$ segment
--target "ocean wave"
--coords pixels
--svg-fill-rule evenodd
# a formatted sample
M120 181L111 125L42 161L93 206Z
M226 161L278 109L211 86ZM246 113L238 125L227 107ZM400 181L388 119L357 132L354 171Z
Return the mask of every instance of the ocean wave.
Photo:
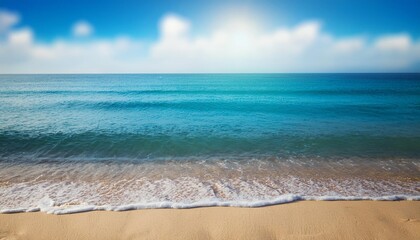
M151 89L147 90L15 90L11 91L5 90L0 91L1 94L8 95L60 95L86 95L90 96L95 95L118 95L122 96L147 95L196 95L212 95L216 96L219 95L268 95L272 96L285 95L320 95L324 96L335 95L339 96L348 95L354 96L363 95L370 95L368 96L377 95L384 96L388 95L397 96L403 95L406 96L418 96L418 90L412 90L408 89L403 91L392 89L312 89L292 90L288 89L278 90L256 89L249 90L237 89L224 90L216 89L205 90L195 89L188 90L166 89Z
M93 210L123 210L149 208L182 208L212 206L256 207L302 200L419 200L420 119L419 74L293 74L169 75L0 75L2 86L0 92L0 209L4 212L39 211L59 214Z
M399 165L396 170L394 162L390 163L386 161L371 163L366 162L357 164L350 161L343 161L311 163L307 161L277 162L268 159L240 162L231 160L211 162L199 161L183 162L175 161L160 164L156 161L143 164L96 163L16 164L0 164L0 209L4 212L31 211L40 211L52 213L69 213L73 211L102 210L112 210L117 211L147 208L186 208L212 206L258 207L301 200L420 200L420 183L416 166L409 162L397 161Z
M94 205L85 205L66 207L56 207L51 199L47 198L42 199L38 206L30 208L23 208L1 209L0 213L9 213L32 212L40 211L50 214L68 214L92 211L122 211L148 209L183 209L205 207L244 207L249 208L262 207L288 203L299 201L369 201L400 201L404 200L409 201L420 201L420 195L416 196L400 195L393 195L376 197L362 196L305 196L288 194L273 199L250 201L230 201L212 200L187 203L166 201L145 203L136 203L113 206L109 205L102 205L98 206Z
M244 157L254 157L269 156L286 158L303 156L312 157L347 157L358 156L375 158L389 156L419 158L420 154L418 147L420 143L420 136L390 136L348 135L344 136L336 135L323 135L319 136L282 134L270 135L232 134L226 135L223 126L219 126L220 133L205 134L207 130L190 128L190 133L174 129L168 133L165 129L151 128L145 128L142 133L127 133L92 131L77 133L50 133L0 132L0 161L17 161L21 159L28 161L63 159L88 159L92 160L111 159L121 159L142 160L164 158L175 158L179 157L194 158L229 157L233 156Z

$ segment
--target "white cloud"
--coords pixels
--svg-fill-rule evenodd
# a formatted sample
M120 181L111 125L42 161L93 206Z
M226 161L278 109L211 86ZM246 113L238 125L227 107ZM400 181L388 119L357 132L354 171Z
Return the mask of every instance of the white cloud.
M32 43L33 41L33 34L31 29L27 28L23 28L16 31L14 31L9 34L8 35L8 40L9 44L14 45L20 45L20 46L24 45L28 45Z
M19 72L134 72L318 72L387 71L419 71L420 53L420 41L415 41L407 34L386 35L371 39L363 36L341 37L323 31L320 21L307 21L292 27L280 27L276 29L263 31L250 18L231 23L226 22L222 26L212 29L205 35L193 34L191 21L170 13L162 19L159 26L159 38L152 42L126 37L119 37L111 39L91 39L87 41L56 40L47 44L42 44L35 41L31 30L27 28L10 31L4 43L0 44L0 72L8 73ZM87 36L85 29L81 35Z
M86 37L91 35L92 34L93 34L94 29L92 25L86 21L79 21L73 25L72 32L74 36L79 37Z
M206 36L196 36L184 31L175 38L162 33L158 40L151 47L149 62L159 62L158 66L168 72L302 72L343 71L391 71L410 70L411 66L420 61L420 42L405 41L401 36L381 36L370 41L361 36L342 38L335 37L322 31L321 23L317 21L307 21L292 27L282 27L271 31L259 32L253 27L247 28L253 24L242 19L241 24L226 24L222 27L215 30ZM409 49L410 51L396 53L388 51L390 49ZM161 71L157 66L153 71ZM185 23L186 27L190 25L189 21Z
M354 53L357 51L358 51L362 50L366 43L364 39L360 37L356 37L354 38L350 38L342 40L339 40L334 44L333 49L338 53Z
M1 10L0 8L0 33L4 32L14 25L18 23L20 19L20 16L16 13L5 10Z
M190 29L190 22L183 18L173 14L170 14L163 18L160 24L160 31L163 37L169 39L182 37L186 34L187 34Z
M411 37L406 34L399 34L397 35L391 35L385 36L379 39L375 42L375 45L378 49L388 51L405 51L409 50L412 44Z

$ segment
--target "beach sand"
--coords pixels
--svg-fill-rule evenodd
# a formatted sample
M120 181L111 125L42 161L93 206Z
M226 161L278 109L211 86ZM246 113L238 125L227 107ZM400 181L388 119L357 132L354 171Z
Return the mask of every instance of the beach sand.
M26 213L0 214L0 239L147 239L297 239L420 239L420 201L301 201L292 203L258 208L208 207L189 209L152 209L117 212L97 211L63 215L53 215L40 212Z

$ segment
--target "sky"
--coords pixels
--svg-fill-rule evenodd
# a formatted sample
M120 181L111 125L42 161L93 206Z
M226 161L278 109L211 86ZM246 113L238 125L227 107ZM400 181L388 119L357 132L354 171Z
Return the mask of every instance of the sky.
M384 1L307 0L211 1L170 0L160 1L104 0L100 1L20 0L0 0L0 73L194 73L301 72L420 72L420 0Z

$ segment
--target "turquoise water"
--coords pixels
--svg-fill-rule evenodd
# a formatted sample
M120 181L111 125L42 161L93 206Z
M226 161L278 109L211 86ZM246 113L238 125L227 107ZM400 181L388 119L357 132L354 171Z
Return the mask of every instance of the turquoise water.
M132 183L144 178L152 184L167 180L175 182L163 199L156 190L145 190L144 183L136 186L127 201L111 200L112 193L98 201L84 194L88 203L96 205L110 204L117 205L138 202L147 203L166 200L172 202L195 202L213 198L227 200L262 200L287 194L308 195L310 183L306 183L306 188L294 186L290 179L267 184L279 194L261 193L250 187L245 195L242 188L228 197L209 195L198 199L172 196L173 191L179 196L179 191L192 182L213 184L215 179L242 180L244 171L258 183L267 178L293 177L304 182L325 175L329 180L346 181L357 178L370 183L356 192L345 187L340 190L311 191L310 195L364 196L405 195L419 195L420 123L420 74L150 74L116 75L0 75L0 208L19 208L12 200L23 198L29 193L20 193L9 196L18 184L24 184L24 188L43 188L40 199L47 195L52 199L49 186L81 181L82 190L91 187L110 175L109 183L128 178ZM31 199L31 203L17 202L28 207L34 207L39 199ZM64 194L55 196L63 203L70 197ZM378 187L379 182L390 187L381 192ZM192 178L178 186L181 178ZM324 179L312 185L321 184L325 190ZM284 181L288 181L293 187L285 187ZM138 197L139 190L148 193Z
M217 156L231 157L268 155L279 157L300 156L317 156L334 157L338 156L399 157L420 157L420 74L298 74L214 75L195 75L4 75L0 77L0 150L2 158L25 157L32 159L43 158L73 158L91 160L106 158L126 158L138 161L178 157L185 158L196 157L205 158Z

